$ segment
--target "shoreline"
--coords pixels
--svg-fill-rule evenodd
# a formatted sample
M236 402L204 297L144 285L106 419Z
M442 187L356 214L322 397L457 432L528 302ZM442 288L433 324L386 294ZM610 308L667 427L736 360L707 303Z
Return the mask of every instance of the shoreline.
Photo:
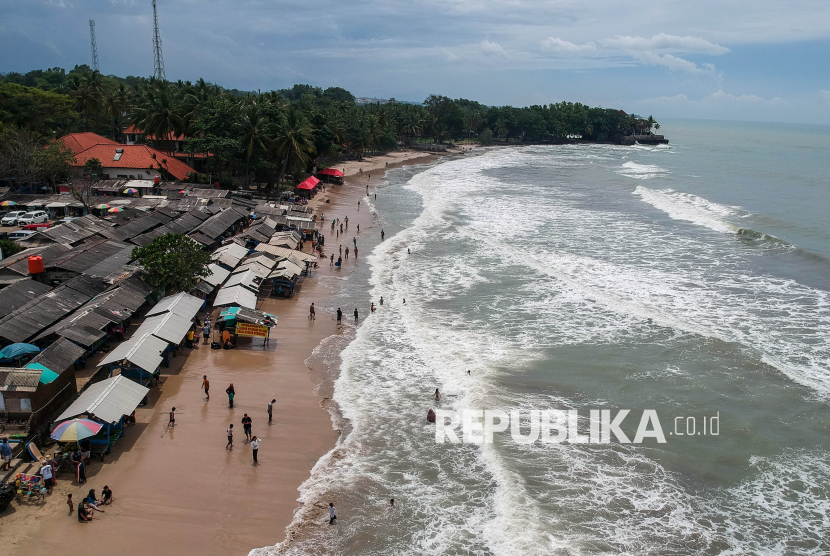
M3 513L4 537L10 548L24 548L27 554L48 554L66 547L91 542L117 548L127 556L143 554L146 535L152 535L160 554L200 553L222 555L235 555L290 542L292 526L305 507L299 501L299 489L320 459L336 448L340 432L336 426L338 409L332 399L335 372L321 366L318 355L329 344L335 344L337 356L353 337L353 326L336 327L332 308L343 274L321 261L311 276L304 278L293 299L259 298L257 308L280 316L269 346L262 346L260 340L244 340L234 351L214 351L202 344L198 350L184 350L183 356L162 372L163 384L151 391L148 405L136 411L137 425L130 427L103 464L94 460L87 471L88 483L77 485L63 472L53 493L41 507L14 508ZM434 161L442 154L405 152L345 163L348 172L343 186L329 185L309 203L316 213L342 218L348 214L352 225L360 224L366 235L380 232L370 227L374 218L371 210L355 211L357 201L365 197L365 186L375 189L388 169ZM67 515L66 494L72 493L76 503L93 487L98 493L105 484L112 487L117 501L88 525ZM263 439L258 466L254 466L239 423L245 412L254 419L253 433ZM234 450L223 450L228 422L235 424ZM236 390L235 409L229 409L223 389L232 381ZM207 402L200 388L202 373L211 380L211 400ZM266 403L275 397L274 426L267 426ZM167 413L174 405L177 409L177 426L167 431ZM308 321L308 307L315 301L318 321ZM337 251L326 229L326 255ZM352 259L348 259L343 268L351 275Z

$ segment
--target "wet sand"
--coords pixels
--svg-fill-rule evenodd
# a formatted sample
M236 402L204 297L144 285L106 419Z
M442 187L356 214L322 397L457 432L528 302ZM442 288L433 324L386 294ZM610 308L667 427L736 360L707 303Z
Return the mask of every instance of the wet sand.
M347 260L339 271L324 259L291 300L260 297L258 309L277 314L280 320L266 347L260 339L242 339L237 350L211 350L206 344L175 359L170 369L162 369L163 385L151 392L150 403L136 412L137 424L129 428L103 464L95 460L88 468L86 485L71 484L69 472L60 473L57 487L43 506L22 507L15 502L0 517L5 545L31 555L115 550L126 555L146 553L236 555L281 542L297 508L298 488L319 458L334 447L338 434L327 411L332 377L319 370L312 372L306 362L322 339L340 333L328 300L341 281L337 279L365 258ZM366 184L372 189L388 168L429 161L436 156L410 152L406 157L378 157L361 161L365 175L347 176L345 186L329 186L312 201L316 214L325 213L327 227L331 218L349 216L350 226L361 225L362 235L379 234L369 210L357 210L357 201L365 196ZM105 484L113 489L116 501L91 523L83 524L67 512L66 493L72 492L76 505L91 487L99 493ZM245 441L241 420L246 412L253 420L253 433L262 439L258 465L253 465L251 449ZM234 449L225 450L227 426L234 423ZM327 253L336 252L337 241L325 226ZM208 402L200 387L204 373L211 382L211 398ZM237 393L231 410L224 389L232 382ZM273 424L267 424L267 401L276 398ZM176 427L167 429L168 410L176 406ZM308 320L308 307L313 301L317 310L317 321ZM368 167L377 172L369 181Z

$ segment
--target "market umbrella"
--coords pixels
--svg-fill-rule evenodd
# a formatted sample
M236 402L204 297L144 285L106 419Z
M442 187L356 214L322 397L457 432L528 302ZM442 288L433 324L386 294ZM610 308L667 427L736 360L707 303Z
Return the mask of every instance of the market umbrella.
M182 194L186 193L185 192L185 190L181 190L177 193Z
M93 436L99 432L103 425L88 419L78 419L76 418L59 423L52 432L51 437L60 442L76 442L79 440Z
M7 207L12 206L16 206L17 204L16 202L9 200L4 201L0 202L0 206Z
M127 189L123 190L123 193L128 194L133 194L138 193L138 190L134 188L125 188Z
M113 207L108 210L109 213L119 213L124 211L125 209L118 207Z
M35 345L24 343L16 343L5 347L0 352L0 359L14 359L25 354L39 353L40 349Z
M100 209L106 209L110 208L110 205L106 204L101 204L97 205L93 208Z

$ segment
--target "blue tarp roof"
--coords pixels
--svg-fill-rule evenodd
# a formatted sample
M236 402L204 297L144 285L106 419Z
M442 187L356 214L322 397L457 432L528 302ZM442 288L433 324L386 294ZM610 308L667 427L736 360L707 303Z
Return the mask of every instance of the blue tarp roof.
M34 345L26 343L14 343L0 350L0 360L9 360L14 359L26 354L40 353L40 348Z

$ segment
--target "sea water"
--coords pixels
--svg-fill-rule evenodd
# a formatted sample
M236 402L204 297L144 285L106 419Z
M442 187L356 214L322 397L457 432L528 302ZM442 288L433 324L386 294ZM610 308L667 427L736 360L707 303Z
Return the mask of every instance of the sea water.
M676 121L663 124L671 145L649 146L574 145L484 149L435 164L389 171L368 207L378 215L375 227L358 240L366 256L343 285L340 304L365 316L341 356L334 395L340 411L334 423L345 431L336 448L319 462L299 492L306 509L334 501L339 522L329 527L327 515L299 512L297 520L309 520L300 541L263 552L294 554L559 554L563 555L830 554L830 129L823 127ZM585 435L591 410L631 409L630 433L644 409L657 412L667 442L517 444L508 432L495 435L493 444L436 444L434 426L426 422L427 409L578 410ZM701 427L717 415L718 435Z

